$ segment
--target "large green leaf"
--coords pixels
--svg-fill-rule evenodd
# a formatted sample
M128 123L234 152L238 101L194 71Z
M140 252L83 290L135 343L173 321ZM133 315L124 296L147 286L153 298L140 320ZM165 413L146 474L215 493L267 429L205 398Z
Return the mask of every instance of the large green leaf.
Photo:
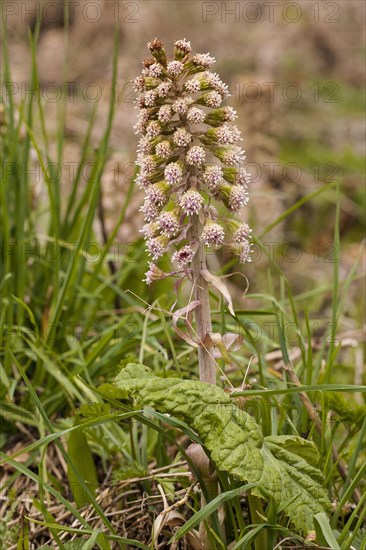
M264 438L260 427L250 415L237 407L228 394L218 387L200 382L173 378L159 378L149 368L139 364L129 364L116 378L115 383L118 388L124 390L139 408L150 406L163 413L168 413L186 422L202 439L218 469L228 472L241 480L259 484L253 492L263 497L273 499L277 509L285 512L298 529L307 532L314 529L313 515L330 510L330 505L326 491L322 486L323 481L322 474L314 465L317 461L317 451L312 443L294 436L273 436Z
M297 436L289 435L282 435L280 436L268 436L265 438L266 442L275 444L279 446L283 449L288 451L304 459L312 466L317 467L320 458L318 450L316 446L313 442Z
M314 514L330 510L330 506L327 493L322 486L323 477L320 471L311 465L297 453L302 450L300 444L301 438L297 438L299 442L296 452L287 450L286 446L282 447L282 436L276 438L272 436L264 439L264 443L261 450L263 455L263 471L259 483L259 489L253 489L253 494L259 496L265 492L273 499L279 510L283 510L290 518L296 527L306 532L314 529Z

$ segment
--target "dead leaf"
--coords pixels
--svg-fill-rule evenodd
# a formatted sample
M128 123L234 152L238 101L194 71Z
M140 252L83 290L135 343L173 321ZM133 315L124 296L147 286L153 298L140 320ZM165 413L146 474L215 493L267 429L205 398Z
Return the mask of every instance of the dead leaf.
M174 330L177 334L181 338L189 344L197 348L198 344L191 336L180 329L177 325L179 319L183 319L187 327L189 332L191 331L192 321L192 313L200 304L199 300L194 300L184 307L173 312L173 326Z
M223 336L218 333L212 333L207 335L205 344L209 346L210 344L214 347L211 352L214 359L222 357L227 364L231 364L232 362L228 352L231 347L231 351L237 351L242 343L243 340L240 334L231 333L227 333Z
M232 299L230 294L226 286L219 277L215 276L206 269L205 269L200 272L203 278L208 282L214 286L224 297L228 303L228 308L231 314L231 315L235 317L235 313L233 307Z

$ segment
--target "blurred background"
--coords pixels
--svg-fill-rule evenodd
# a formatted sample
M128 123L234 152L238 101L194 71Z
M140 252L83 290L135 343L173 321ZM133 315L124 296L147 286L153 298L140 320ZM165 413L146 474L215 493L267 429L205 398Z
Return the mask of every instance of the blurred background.
M131 81L140 73L143 59L149 56L147 42L158 36L170 57L177 38L191 40L193 52L210 52L217 60L214 69L231 88L227 103L236 109L252 180L249 205L241 211L262 246L254 246L253 263L238 266L228 262L225 281L235 301L236 318L226 314L222 303L214 310L214 332L238 331L244 337L240 350L230 350L234 366L222 364L234 387L282 388L289 382L283 371L286 345L302 384L362 384L365 340L365 3L360 0L312 1L4 0L0 4L1 19L5 24L0 115L0 415L4 418L0 450L11 454L42 438L49 428L39 419L37 395L57 430L72 426L79 404L82 409L102 398L91 390L104 382L110 382L124 364L141 361L165 376L197 377L196 353L170 329L175 284L169 279L147 287L142 280L149 261L139 231L143 223L139 209L143 199L139 190L131 190L138 137L133 130L137 115ZM176 449L151 432L141 431L141 449L135 444L140 432L128 432L127 424L75 432L77 438L86 432L104 489L97 496L107 511L118 510L114 520L119 533L149 543L157 506L162 506L161 494L154 485L146 514L146 485L137 483L120 503L120 485L115 497L105 497L115 481L127 484L145 475L152 463L164 468L176 454ZM75 521L55 499L53 509L46 500L47 515L39 513L45 496L32 472L38 471L68 495L68 467L56 444L26 452L17 458L33 471L15 478L11 465L6 465L3 487L10 489L1 496L0 546L11 550L24 546L18 536L19 520L25 512L20 495L29 504L29 515L47 522L55 516L61 525ZM318 444L342 502L345 488L328 453L333 441L349 466L349 485L361 457L361 424L364 418L364 396L359 392L337 397L336 391L326 401L323 393L313 392L328 434ZM267 396L252 410L271 434L271 415L275 430L303 434L315 426L306 413L298 414L298 395L279 397L267 416ZM209 255L212 272L219 273L228 259L220 253ZM45 534L42 521L30 536L37 546L53 538ZM168 494L188 483L187 471L176 487L163 476L160 481ZM114 30L119 36L117 81L113 83ZM109 137L109 110L112 89L116 92L114 116ZM188 285L179 291L179 307L187 304ZM83 455L68 447L83 472ZM22 381L21 365L31 380L32 387ZM38 69L32 59L32 39L40 31L33 49ZM106 164L100 181L96 167ZM353 503L342 514L355 513ZM126 520L118 506L130 511ZM104 527L97 517L93 528Z
M29 89L30 69L29 28L34 29L37 9L44 8L37 55L42 98L44 102L51 147L57 148L56 136L60 95L66 84L68 95L65 151L63 161L63 193L66 197L70 190L70 167L79 159L81 145L92 110L97 103L97 122L91 139L97 144L105 128L111 85L114 28L117 23L120 32L119 73L117 85L117 108L111 136L108 162L103 176L102 197L106 231L110 233L124 203L127 186L133 170L137 140L133 127L137 115L133 102L135 97L130 81L141 71L141 62L149 54L145 44L156 36L164 43L169 54L176 39L184 37L191 40L194 51L211 53L218 60L215 69L229 85L232 95L228 102L237 109L247 155L248 170L253 174L250 206L242 213L262 239L266 249L284 270L295 292L303 292L330 281L335 255L333 236L337 195L333 187L324 190L269 231L268 226L299 200L333 182L339 182L341 197L340 226L342 246L341 255L341 277L345 278L355 262L364 234L364 178L365 158L364 83L365 3L357 0L327 2L319 1L275 2L259 0L255 2L138 1L88 0L64 2L60 0L38 2L17 0L3 3L3 14L8 30L15 99L21 102ZM119 243L130 243L139 238L141 197L137 191L127 210L127 223L123 224L118 236ZM244 268L253 291L260 290L267 275L268 258L257 249L253 264ZM352 317L359 317L361 282L357 282L350 288L349 323L352 329ZM41 173L37 172L34 183L34 200L41 204L45 194ZM324 302L317 305L325 311L331 297L325 294ZM65 24L69 31L69 39L65 40ZM96 221L95 232L102 232Z

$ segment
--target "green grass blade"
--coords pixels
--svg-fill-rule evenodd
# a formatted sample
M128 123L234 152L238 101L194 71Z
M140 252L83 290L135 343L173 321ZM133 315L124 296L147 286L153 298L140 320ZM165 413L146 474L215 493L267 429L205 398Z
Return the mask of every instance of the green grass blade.
M223 504L228 501L257 486L255 483L251 483L232 490L225 493L222 493L212 500L197 512L178 530L171 540L171 542L179 540L181 538L188 532L202 522L207 518L214 512Z

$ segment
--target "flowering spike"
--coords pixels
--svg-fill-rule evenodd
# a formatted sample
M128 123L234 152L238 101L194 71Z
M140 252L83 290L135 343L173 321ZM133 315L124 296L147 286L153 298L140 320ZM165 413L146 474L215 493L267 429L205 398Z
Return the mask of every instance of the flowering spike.
M248 225L233 215L248 203L247 185L250 181L250 176L242 165L245 158L244 151L237 143L241 141L240 130L232 123L238 116L233 108L222 104L228 94L228 86L222 82L218 74L210 70L216 59L208 53L191 55L191 43L184 38L175 42L173 59L168 60L163 45L157 38L147 44L152 56L144 60L142 74L134 80L134 88L140 94L137 103L140 109L140 115L135 128L141 135L138 146L136 164L140 167L135 183L144 190L146 196L144 204L141 208L146 222L142 231L145 237L149 253L155 261L165 254L170 252L172 262L184 271L193 270L199 249L205 246L217 249L225 245L237 255L240 261L250 262L251 244L251 231ZM148 284L165 276L153 262L144 279ZM215 208L221 202L231 214L227 216L223 209Z

